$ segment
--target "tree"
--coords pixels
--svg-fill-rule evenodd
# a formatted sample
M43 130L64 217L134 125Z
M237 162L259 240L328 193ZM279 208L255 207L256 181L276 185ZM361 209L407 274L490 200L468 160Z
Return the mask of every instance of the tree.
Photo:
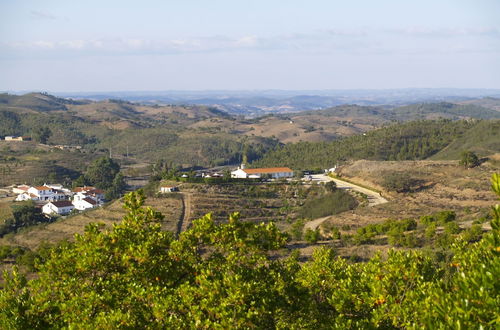
M325 184L325 189L329 192L335 192L337 188L335 181L330 181L326 183Z
M123 192L124 190L125 192L126 184L123 175L119 172L114 178L112 184L110 188L106 190L106 199L109 200L115 199L120 197Z
M73 180L72 185L73 188L77 187L81 187L87 185L88 182L87 181L84 175L80 175L77 179Z
M85 174L85 178L89 184L93 185L100 189L106 190L109 189L112 185L116 175L120 172L120 166L112 159L106 156L104 156L95 160L89 165Z
M41 212L40 208L36 208L34 202L30 201L19 205L14 205L11 207L13 216L5 221L3 224L0 224L0 237L10 232L15 231L20 228L30 226L39 223L47 221L47 220Z
M471 151L465 151L461 153L461 160L460 158L459 164L465 167L466 168L472 168L477 166L480 165L480 161L477 155Z
M38 143L46 144L49 138L52 134L51 130L47 127L37 127L33 132L33 136L34 140L40 142Z

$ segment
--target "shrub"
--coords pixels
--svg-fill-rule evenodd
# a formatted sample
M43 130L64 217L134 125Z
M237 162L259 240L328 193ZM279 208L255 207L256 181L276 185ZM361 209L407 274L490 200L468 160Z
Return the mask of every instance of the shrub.
M461 230L457 223L455 222L448 222L444 225L444 229L445 233L452 234L458 234Z
M436 233L436 223L432 223L428 225L425 230L425 236L427 239L431 239L435 237Z
M297 240L301 240L303 236L303 230L305 222L305 219L300 219L293 223L290 230L290 233L293 239Z
M459 162L459 166L460 164L466 168L472 168L477 166L480 165L480 161L477 155L474 153L470 151L465 151L461 153L461 158Z
M479 224L475 224L461 234L464 240L470 243L478 241L481 239L483 233L482 226Z
M434 216L436 220L439 224L443 225L448 222L453 221L456 219L456 213L453 211L442 211L434 214Z
M400 193L414 192L420 188L422 183L421 180L416 179L411 177L406 174L400 173L391 173L386 175L382 183L383 187L390 191L394 191Z
M336 191L328 193L320 197L313 199L307 201L302 207L299 211L299 215L304 218L309 218L313 219L340 213L355 208L357 204L356 200L349 194L341 190L336 190Z
M309 228L305 231L304 236L304 238L308 243L313 244L317 242L320 238L320 234L319 229L317 229L313 230Z

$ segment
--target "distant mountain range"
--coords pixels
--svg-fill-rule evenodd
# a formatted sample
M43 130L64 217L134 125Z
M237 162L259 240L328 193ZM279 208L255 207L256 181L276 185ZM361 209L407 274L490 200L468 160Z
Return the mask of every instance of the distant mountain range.
M157 92L151 91L78 93L54 93L58 96L75 99L87 99L97 101L109 99L118 99L150 105L156 104L163 105L183 105L187 104L196 105L206 105L216 107L229 113L253 117L271 113L285 113L309 110L323 109L346 104L381 106L391 107L418 103L449 102L458 103L485 97L500 98L500 89L450 89L446 88L434 89L421 88L417 89L356 90L299 90L295 91L275 90L247 91L161 91Z

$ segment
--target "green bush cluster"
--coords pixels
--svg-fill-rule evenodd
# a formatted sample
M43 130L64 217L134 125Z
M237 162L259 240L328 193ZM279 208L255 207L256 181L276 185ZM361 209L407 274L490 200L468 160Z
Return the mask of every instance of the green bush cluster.
M390 219L381 223L375 224L371 224L358 228L355 235L352 237L354 243L358 245L361 244L370 244L374 242L373 240L376 236L381 235L387 234L389 238L389 244L393 245L397 245L402 244L399 242L405 242L405 240L400 240L400 236L403 236L404 232L416 229L417 225L416 221L414 219L410 219L396 220Z
M428 226L432 224L432 223L436 223L440 225L444 225L445 223L450 222L456 220L456 213L453 211L445 210L447 211L443 211L437 212L431 215L427 215L420 217L420 222L426 226Z
M354 197L342 190L337 189L332 192L329 192L323 195L305 202L303 206L299 209L298 213L300 217L314 219L343 212L349 210L353 209L357 206L357 202Z

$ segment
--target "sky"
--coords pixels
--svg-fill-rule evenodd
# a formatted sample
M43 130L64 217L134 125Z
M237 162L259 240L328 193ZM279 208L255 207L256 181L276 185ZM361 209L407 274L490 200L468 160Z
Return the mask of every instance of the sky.
M0 91L94 92L116 91L215 90L255 90L272 89L295 90L421 88L500 88L500 1L496 0L353 0L349 1L339 0L148 0L134 1L0 0Z

